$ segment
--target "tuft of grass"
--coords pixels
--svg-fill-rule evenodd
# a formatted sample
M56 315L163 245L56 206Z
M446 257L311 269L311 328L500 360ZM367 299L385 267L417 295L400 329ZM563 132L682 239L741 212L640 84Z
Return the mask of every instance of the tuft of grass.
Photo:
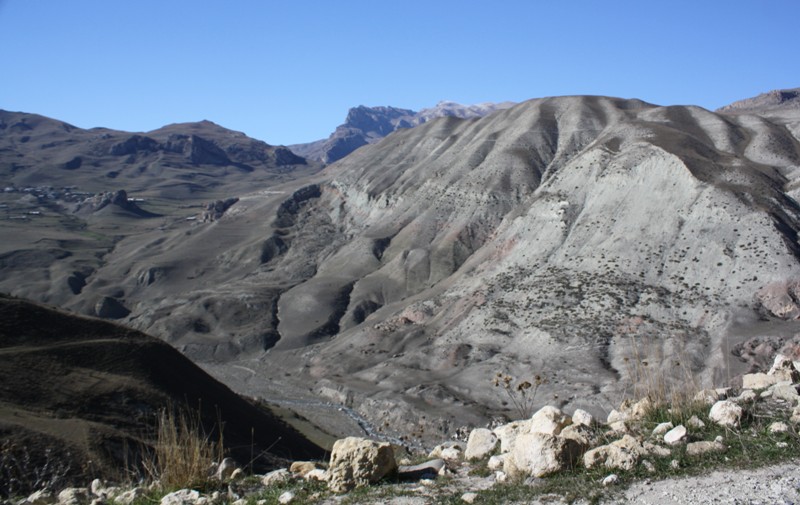
M203 429L199 413L192 410L172 408L165 408L159 412L156 441L151 458L144 463L146 472L152 480L159 481L162 490L186 488L207 488L211 482L210 470L213 463L222 461L224 454L224 447L222 435L222 426L218 426L216 441Z

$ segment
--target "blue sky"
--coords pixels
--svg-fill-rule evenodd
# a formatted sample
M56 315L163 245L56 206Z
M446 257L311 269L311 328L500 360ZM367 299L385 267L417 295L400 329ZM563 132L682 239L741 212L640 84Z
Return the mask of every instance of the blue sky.
M445 99L466 103L528 99L556 95L589 94L639 98L658 104L696 104L710 109L772 89L800 86L797 52L800 0L711 1L571 1L555 2L511 0L497 2L416 0L393 1L145 0L0 0L0 109L38 113L86 128L100 126L132 131L148 131L170 123L207 119L272 144L290 144L325 138L355 105L391 105L418 110Z

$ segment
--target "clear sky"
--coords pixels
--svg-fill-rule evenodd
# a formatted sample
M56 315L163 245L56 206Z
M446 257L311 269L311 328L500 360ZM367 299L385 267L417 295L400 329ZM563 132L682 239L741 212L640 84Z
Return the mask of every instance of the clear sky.
M587 94L633 97L662 105L693 104L711 109L773 89L800 86L798 47L800 40L800 0L541 1L405 0L292 0L0 0L0 109L38 113L86 128L100 126L131 131L148 131L170 123L207 119L272 144L300 143L327 137L353 105L390 105L418 110L448 99L467 104L489 101L518 101L545 96Z

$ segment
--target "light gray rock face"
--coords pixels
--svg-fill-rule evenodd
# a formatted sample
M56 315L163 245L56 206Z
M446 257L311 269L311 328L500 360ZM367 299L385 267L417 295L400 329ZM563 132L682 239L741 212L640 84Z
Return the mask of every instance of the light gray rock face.
M563 413L561 410L556 407L548 405L543 407L531 417L529 431L531 433L542 433L552 435L559 435L563 429L572 423L571 418Z
M483 428L479 428L472 431L467 442L467 446L464 455L465 460L481 459L491 454L496 448L499 442L497 436L490 430Z
M583 456L583 463L585 467L589 469L601 466L609 469L632 470L641 458L643 451L641 444L635 439L626 434L623 438L606 445L600 446L586 452Z
M376 482L390 474L397 471L397 465L392 447L389 443L381 442L355 437L336 440L332 449L328 473L328 487L337 494Z
M504 459L504 471L510 478L523 477L543 477L563 470L570 467L579 456L580 448L575 441L543 433L521 434L516 440L512 450Z
M195 505L202 495L196 490L182 489L168 494L163 497L160 502L160 505Z
M688 434L686 427L682 425L680 425L673 428L664 434L664 442L670 445L676 445L686 441Z
M743 414L743 409L738 405L730 401L724 400L714 404L711 409L709 415L709 419L713 422L721 426L733 428L738 428Z
M800 272L796 234L800 227L800 155L797 119L717 114L698 107L661 107L640 101L598 97L556 97L529 101L478 119L439 118L360 148L310 180L281 186L272 193L244 194L224 218L211 224L163 231L117 243L77 296L69 295L70 308L90 307L114 285L124 292L125 323L166 338L196 360L226 362L219 373L236 388L255 395L269 376L301 388L323 379L375 425L388 422L400 433L411 433L425 423L425 433L436 440L455 425L483 425L487 411L517 415L511 403L489 383L498 370L529 381L532 370L549 378L536 399L560 396L567 412L579 405L597 415L636 378L637 356L653 375L690 371L701 377L723 376L740 335L778 333L767 309L754 302L759 291L770 286L789 293ZM169 278L143 285L137 275L155 266L169 268ZM243 358L271 346L269 352L255 365ZM256 375L231 366L238 359ZM682 356L679 365L664 356Z

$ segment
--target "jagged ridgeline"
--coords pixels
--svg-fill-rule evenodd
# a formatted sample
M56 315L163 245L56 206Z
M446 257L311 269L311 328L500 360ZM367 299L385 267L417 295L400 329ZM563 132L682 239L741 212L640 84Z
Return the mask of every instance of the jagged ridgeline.
M80 293L63 295L64 306L90 312L104 296L116 299L131 312L120 321L166 339L195 360L205 361L232 386L250 392L293 387L350 406L369 419L401 434L446 431L510 410L490 384L497 371L524 378L540 373L549 379L539 392L541 402L599 412L617 404L645 365L649 374L687 378L708 385L735 377L757 359L751 337L757 335L779 348L794 335L792 318L798 274L798 181L800 122L795 108L714 112L691 106L662 107L640 101L600 97L562 97L533 100L475 119L439 118L364 146L318 174L236 195L241 199L220 219L205 223L180 221L120 241L95 265Z

